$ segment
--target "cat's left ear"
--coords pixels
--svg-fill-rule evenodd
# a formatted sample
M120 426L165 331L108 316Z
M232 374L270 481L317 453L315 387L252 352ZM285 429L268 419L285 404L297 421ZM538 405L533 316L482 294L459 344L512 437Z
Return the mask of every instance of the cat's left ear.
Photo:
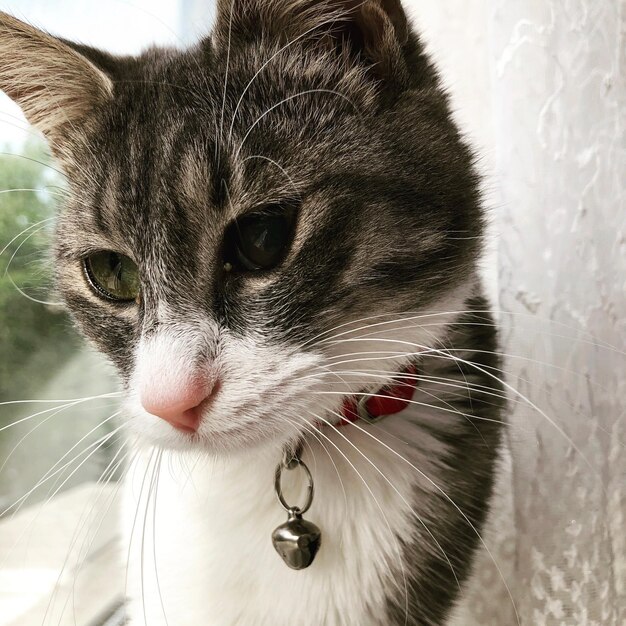
M99 105L112 97L113 83L107 75L79 52L62 41L27 24L5 13L0 12L0 89L19 105L29 122L43 133L49 141L53 152L61 153L67 137L80 130L88 120L90 115Z

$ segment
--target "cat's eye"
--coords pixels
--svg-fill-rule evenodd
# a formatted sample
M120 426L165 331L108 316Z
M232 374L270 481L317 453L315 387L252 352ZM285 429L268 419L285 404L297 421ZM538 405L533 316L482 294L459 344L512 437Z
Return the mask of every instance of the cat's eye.
M84 260L85 273L92 288L100 295L108 299L120 302L130 302L136 300L140 292L140 281L138 267L129 257L112 251L100 251L87 256Z
M226 237L225 260L229 267L243 271L250 271L269 270L277 266L285 256L292 238L294 217L294 208L290 206L273 205L259 212L249 214L239 219L229 227Z

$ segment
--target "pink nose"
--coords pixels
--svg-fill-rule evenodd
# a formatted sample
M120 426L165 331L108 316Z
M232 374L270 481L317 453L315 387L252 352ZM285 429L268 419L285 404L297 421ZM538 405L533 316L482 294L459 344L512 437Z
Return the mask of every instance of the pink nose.
M216 392L216 385L203 382L199 383L195 382L173 390L159 388L157 384L149 384L141 389L141 403L146 411L163 419L177 429L186 432L196 432L200 425L204 403Z

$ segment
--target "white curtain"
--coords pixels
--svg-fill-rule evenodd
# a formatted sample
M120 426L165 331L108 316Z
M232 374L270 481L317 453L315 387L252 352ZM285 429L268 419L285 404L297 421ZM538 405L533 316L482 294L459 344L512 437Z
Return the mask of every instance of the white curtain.
M457 116L481 151L487 201L493 212L498 245L488 262L498 267L497 288L508 382L511 386L510 465L503 468L494 523L488 536L492 555L480 555L478 576L456 621L460 624L516 624L512 601L501 580L505 578L522 624L614 625L626 623L626 258L626 0L483 0L475 1L410 2L450 87Z
M510 381L543 411L517 403L511 433L517 550L516 587L527 590L519 602L528 623L626 624L625 552L626 474L626 356L626 131L626 2L617 0L534 2L508 0L494 3L492 30L496 163L502 197L499 256L501 306L514 314L505 317L507 350L537 361L509 359Z

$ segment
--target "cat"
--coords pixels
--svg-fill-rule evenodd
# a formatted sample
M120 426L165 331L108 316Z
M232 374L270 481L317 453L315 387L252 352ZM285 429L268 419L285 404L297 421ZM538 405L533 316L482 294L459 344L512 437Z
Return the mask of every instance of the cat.
M69 181L68 199L57 218L54 259L57 287L80 329L116 366L125 390L124 427L135 449L125 497L129 569L127 610L131 624L227 626L445 624L468 579L489 507L506 418L497 335L477 270L485 226L474 156L453 121L442 84L399 0L220 0L212 33L188 50L153 48L136 57L118 56L51 36L4 13L0 14L0 86L44 135ZM288 520L272 486L276 468L283 467L286 501L302 503L309 483L301 465L289 472L280 462L296 450L311 474L315 497L304 518L321 529L321 547L311 566L296 572L272 547L271 531ZM366 410L371 399L390 396L398 384L412 393L375 424Z

